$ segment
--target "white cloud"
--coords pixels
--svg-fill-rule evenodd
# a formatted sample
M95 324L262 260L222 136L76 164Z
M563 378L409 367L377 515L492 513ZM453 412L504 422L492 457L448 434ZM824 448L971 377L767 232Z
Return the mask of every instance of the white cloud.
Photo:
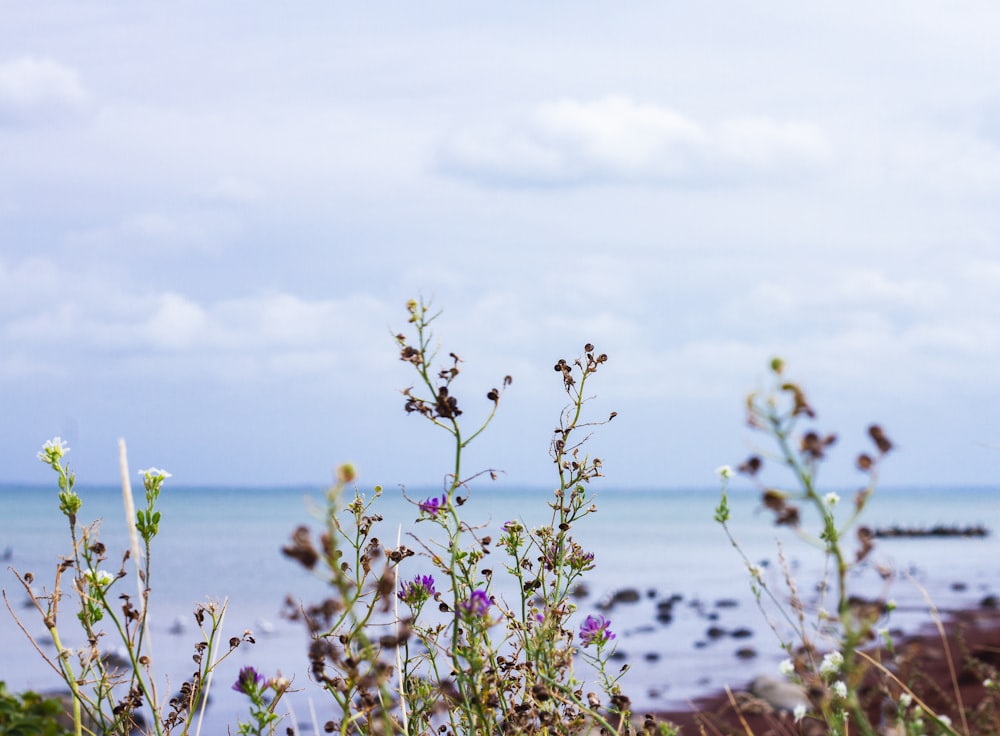
M135 250L160 253L217 252L225 249L243 229L238 213L227 212L224 208L205 208L201 209L169 212L154 210L136 212L125 215L116 223L68 233L66 240L71 247L93 253L97 250Z
M76 70L50 59L29 57L23 57L0 63L0 124L21 124L39 122L49 122L78 114L86 108L89 96Z
M764 278L747 292L736 297L728 305L727 312L730 319L766 324L806 323L817 327L835 324L854 323L873 314L905 315L910 319L933 315L935 310L947 308L951 294L943 282L930 277L891 278L878 271L866 268L840 270L828 268L825 272L782 279Z
M203 196L210 201L234 204L250 204L259 202L263 196L260 190L252 181L237 176L227 175L217 179L203 191Z
M64 375L67 355L76 355L76 370L85 370L84 365L132 360L134 369L151 375L174 370L199 376L226 379L241 375L264 381L292 374L319 375L335 361L364 366L373 350L391 354L391 343L386 326L390 320L387 308L375 298L361 295L312 300L281 292L203 301L174 290L145 291L99 271L76 272L70 267L39 259L11 266L0 261L0 335L9 352L0 365L0 376L23 377L28 370L38 375Z
M189 349L206 343L207 331L209 320L203 308L191 300L174 293L166 293L159 296L155 310L144 323L136 326L141 341L159 349Z
M443 171L492 184L550 186L615 183L643 183L661 185L707 184L748 179L778 179L827 166L833 156L832 146L823 130L813 123L756 116L735 116L710 125L657 105L639 103L622 96L611 96L592 102L565 99L540 105L529 117L486 132L460 132L440 149L438 162Z
M982 132L954 126L945 127L923 124L894 130L892 137L884 141L884 150L872 159L881 163L887 178L917 192L930 192L936 197L943 195L967 201L970 195L985 195L992 198L1000 181L1000 146Z

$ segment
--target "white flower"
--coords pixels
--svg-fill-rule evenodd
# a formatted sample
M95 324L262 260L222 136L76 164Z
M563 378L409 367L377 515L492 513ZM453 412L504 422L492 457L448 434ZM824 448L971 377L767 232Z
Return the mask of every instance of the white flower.
M49 463L62 457L70 451L65 441L57 436L47 441L43 445L42 451L37 454L38 459L44 462Z
M787 677L794 673L794 664L791 659L784 659L778 666L778 670L780 674Z
M938 720L944 725L950 729L952 722L949 716L943 714L938 716Z
M763 570L761 566L757 565L748 564L747 568L752 578L762 582Z
M723 465L718 467L715 471L718 476L722 479L727 480L733 476L733 472L731 466L727 465Z
M115 576L105 570L96 571L88 569L83 572L83 576L93 585L99 587L104 587L111 584L115 580Z
M845 682L841 681L837 681L831 686L833 691L839 698L844 699L847 697L847 687Z
M839 501L840 497L837 493L833 492L828 492L824 497L824 503L831 507L835 506Z
M829 676L838 672L843 664L843 657L840 652L835 651L826 654L821 663L819 669L820 674L824 676Z
M912 696L908 693L905 692L900 694L899 699L899 703L902 707L904 709L908 708L913 702Z
M992 688L994 685L994 681L990 678L988 678L983 681L983 687L988 688Z
M802 720L806 714L807 708L805 704L800 703L794 707L793 712L794 719L796 723Z
M153 467L145 470L139 470L138 474L149 480L158 479L166 479L172 477L172 474L167 471Z

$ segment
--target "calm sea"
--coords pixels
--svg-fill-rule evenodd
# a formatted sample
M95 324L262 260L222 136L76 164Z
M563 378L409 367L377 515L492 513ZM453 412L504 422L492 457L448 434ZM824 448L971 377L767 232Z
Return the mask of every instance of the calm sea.
M623 491L599 484L594 487L599 511L574 527L574 538L596 555L597 568L587 575L588 595L578 600L579 617L595 612L619 590L638 600L618 602L604 614L611 619L622 660L631 666L622 683L639 709L667 709L730 684L738 688L760 673L773 673L783 652L749 591L745 564L713 519L718 490ZM279 553L294 528L301 523L316 525L308 509L323 496L323 489L174 488L168 483L161 499L162 523L153 553L152 642L155 671L175 688L194 670L190 659L197 632L191 614L195 602L228 597L225 638L252 629L258 644L242 647L218 669L210 715L201 733L220 734L242 714L240 696L229 689L240 667L250 664L267 673L279 670L302 690L288 699L305 734L310 732L311 708L321 724L330 717L323 695L307 678L306 637L299 627L279 616L286 595L309 602L324 596L325 586ZM912 632L930 622L923 588L941 610L977 605L985 596L1000 593L1000 488L879 489L862 519L873 527L984 526L994 533L976 538L903 538L878 541L872 561L895 572L895 579L886 584L872 565L859 570L852 583L860 593L890 597L899 606L887 625ZM36 586L50 585L58 556L68 552L68 531L52 488L0 487L0 553L6 558L1 582L13 607L30 631L44 639L41 623L23 606L26 596L7 567L35 574ZM779 544L810 605L822 605L815 590L822 577L822 554L786 529L774 527L754 491L731 491L732 528L750 560L765 567L765 576L779 596L786 592L778 556ZM475 491L463 510L463 519L496 527L514 517L534 526L547 521L550 492L493 488ZM1 678L13 689L57 690L60 683L34 651L7 611L0 612ZM127 541L119 489L82 488L81 522L102 518L101 536L109 551L109 569ZM413 526L415 510L398 489L388 489L375 509L386 518L376 534L388 543L412 531L434 540L439 531L427 524ZM405 562L403 576L432 572L426 560L418 556ZM136 589L131 575L115 584L130 594ZM60 629L72 631L72 616L64 613ZM412 491L409 495L418 500L433 493ZM499 550L491 568L502 570ZM673 597L670 620L662 614ZM842 492L845 512L852 494ZM511 591L498 581L498 595Z

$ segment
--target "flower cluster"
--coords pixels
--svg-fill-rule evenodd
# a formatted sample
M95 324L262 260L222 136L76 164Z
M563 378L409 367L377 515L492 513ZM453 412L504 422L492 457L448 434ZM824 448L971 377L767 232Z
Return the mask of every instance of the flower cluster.
M237 679L232 688L234 691L242 693L252 697L259 695L266 686L268 680L251 666L246 666L241 669Z
M589 552L585 552L576 545L568 557L567 561L571 569L575 571L586 571L595 568L594 558L594 554Z
M845 662L843 656L840 652L834 651L826 654L823 658L819 667L819 671L822 676L827 677L838 673Z
M443 494L440 498L434 497L429 498L419 503L419 508L420 512L430 518L436 518L447 510L447 497Z
M94 588L104 588L110 585L117 577L106 570L99 570L87 569L83 571L83 576Z
M587 647L594 643L599 648L611 640L615 639L615 635L610 629L610 621L601 616L588 615L581 626L579 635L582 646Z
M38 459L52 468L58 475L60 510L74 525L76 515L82 505L82 501L73 489L75 484L75 474L69 471L68 465L63 466L62 459L69 451L69 446L59 437L55 437L45 442L42 449L37 455Z
M239 721L237 733L243 736L262 736L275 733L276 724L283 718L275 712L276 705L290 687L290 681L282 677L279 672L276 677L266 678L250 665L241 669L232 689L247 696L250 701L250 722ZM273 695L266 698L268 690L273 691Z
M468 599L459 603L459 609L464 618L471 619L482 618L486 616L490 609L492 602L486 591L479 589L473 591Z
M517 556L517 551L523 542L525 537L525 528L519 521L515 520L506 521L502 526L502 535L499 543L507 553L513 556Z
M148 469L139 469L138 474L143 478L145 483L149 484L158 480L160 481L172 477L172 474L165 470L152 467Z
M428 575L417 575L412 582L403 582L397 595L399 599L403 602L411 606L418 606L435 595L435 582L432 576Z
M38 459L47 464L54 466L65 454L69 452L69 448L64 440L57 436L52 439L45 442L41 451L37 455Z

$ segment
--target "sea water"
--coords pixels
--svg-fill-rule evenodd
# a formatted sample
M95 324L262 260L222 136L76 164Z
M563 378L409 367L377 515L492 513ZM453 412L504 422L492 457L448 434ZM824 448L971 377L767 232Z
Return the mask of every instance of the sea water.
M817 589L824 578L823 553L786 528L777 528L752 489L730 492L731 528L745 559L713 518L720 490L619 490L601 481L593 486L598 512L575 524L573 538L595 555L596 567L585 576L588 594L575 600L580 621L590 612L610 618L618 653L611 670L629 665L621 684L639 711L674 708L728 685L739 688L759 673L773 673L784 654L767 616L787 635L773 605L759 609L749 583L748 564L755 565L780 602L790 596L785 581L790 572L809 611L835 605ZM192 614L196 602L228 599L223 641L251 630L256 643L241 645L216 671L212 702L202 733L222 733L247 713L242 697L230 689L241 666L292 678L296 692L286 698L304 734L312 731L313 710L320 725L332 716L329 699L308 678L307 640L301 625L281 618L284 601L318 602L329 593L325 583L279 553L298 524L320 527L311 513L324 501L323 488L176 488L168 482L159 503L163 518L153 546L151 648L155 672L174 691L193 673L192 650L199 636ZM942 611L975 606L986 596L1000 593L999 488L879 489L860 522L875 527L985 526L988 536L879 539L869 561L850 579L851 589L867 596L894 600L897 608L884 625L912 633L931 622L928 599ZM36 612L26 606L27 596L9 568L34 574L36 589L50 587L60 555L69 554L69 528L51 488L0 486L0 554L7 558L0 579L12 610L49 655L52 648ZM442 530L427 522L415 524L417 502L436 492L387 489L372 509L384 517L374 533L390 548L400 540L419 553L400 568L401 579L435 572L411 533L426 542L440 539ZM488 487L474 490L461 515L495 537L501 523L518 518L530 527L549 522L552 491ZM0 612L0 677L12 689L55 690L61 685L8 612ZM82 488L81 524L101 518L101 538L108 550L107 570L115 571L128 544L120 489ZM503 573L503 552L495 550L489 560L497 596L513 597L514 589ZM74 631L72 601L66 600L59 623L62 632ZM135 578L131 573L114 588L135 596ZM837 510L849 515L853 494L844 490ZM80 646L79 634L64 633L68 646ZM804 517L804 526L818 532L814 518ZM614 602L621 591L632 602Z

